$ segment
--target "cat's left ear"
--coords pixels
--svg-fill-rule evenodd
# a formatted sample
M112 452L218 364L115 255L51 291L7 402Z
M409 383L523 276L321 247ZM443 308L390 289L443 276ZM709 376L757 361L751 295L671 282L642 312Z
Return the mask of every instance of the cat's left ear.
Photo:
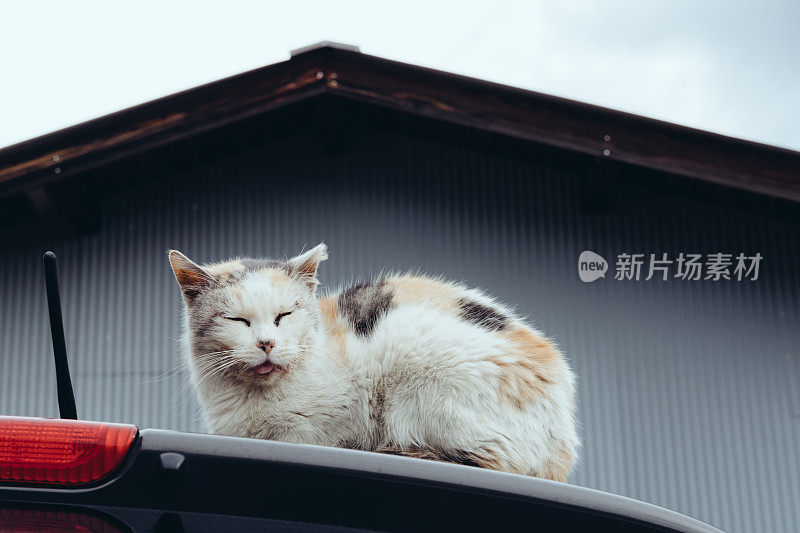
M309 251L288 260L287 263L296 277L308 284L312 291L315 289L319 282L316 275L319 263L328 259L327 247L324 243L320 243Z
M177 250L170 250L168 253L169 260L178 283L184 295L191 300L191 299L213 283L214 278L201 267Z

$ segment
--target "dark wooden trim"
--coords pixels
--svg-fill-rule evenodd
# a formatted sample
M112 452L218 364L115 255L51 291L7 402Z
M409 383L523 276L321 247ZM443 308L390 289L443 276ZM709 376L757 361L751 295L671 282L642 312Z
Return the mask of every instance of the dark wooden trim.
M0 150L0 198L93 169L120 159L258 115L325 93L322 58L307 56L298 60L287 61L222 80L128 109Z
M332 49L326 81L332 93L341 96L550 146L626 163L793 201L800 201L800 152L732 138L617 111L474 79Z
M0 150L0 198L90 170L131 155L259 115L293 103L328 94L526 141L778 198L800 202L800 156L798 152L727 137L586 104L378 58L345 49L324 46L298 54L286 61L186 91Z

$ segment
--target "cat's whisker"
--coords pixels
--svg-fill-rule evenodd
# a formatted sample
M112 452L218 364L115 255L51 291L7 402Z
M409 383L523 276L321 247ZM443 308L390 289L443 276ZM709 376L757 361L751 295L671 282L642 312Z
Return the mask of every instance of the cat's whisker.
M239 353L243 353L242 351L232 350L221 350L223 351L209 352L195 355L198 357L198 358L230 354Z
M225 368L235 365L238 361L215 361L209 363L198 369L198 373L205 374L214 373L224 367Z
M140 381L136 385L143 385L165 380L166 379L173 376L178 373L186 369L182 365L178 365L180 366L174 367L166 372L146 380Z
M229 368L238 364L245 364L238 359L232 357L228 359L222 358L207 362L206 364L198 368L198 373L206 375L220 374Z

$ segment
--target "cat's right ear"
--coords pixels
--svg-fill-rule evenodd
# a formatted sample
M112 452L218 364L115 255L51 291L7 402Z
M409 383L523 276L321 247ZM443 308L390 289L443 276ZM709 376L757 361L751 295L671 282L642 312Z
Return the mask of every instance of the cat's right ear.
M191 299L212 283L215 279L210 274L179 251L171 249L168 253L170 263L176 279L184 295Z

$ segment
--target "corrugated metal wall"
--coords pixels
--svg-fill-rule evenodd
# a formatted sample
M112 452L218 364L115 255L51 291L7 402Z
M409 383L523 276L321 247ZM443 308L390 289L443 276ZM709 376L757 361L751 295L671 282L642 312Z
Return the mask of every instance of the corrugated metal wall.
M800 523L800 350L799 224L628 187L614 212L589 216L578 211L578 176L553 168L479 153L467 149L373 131L355 131L354 149L342 157L321 156L316 138L302 136L267 145L164 180L144 184L104 201L102 233L87 237L66 236L50 222L0 232L0 413L53 416L57 414L40 257L47 247L60 254L67 333L80 416L87 418L131 422L146 426L201 431L196 405L176 355L179 297L164 251L176 247L201 262L238 254L279 256L325 240L332 256L321 268L323 283L328 286L384 269L419 268L480 286L529 313L539 327L559 341L580 377L580 414L585 448L572 482L653 502L736 532L797 530ZM577 255L588 248L613 261L618 253L760 252L765 259L757 282L614 281L612 276L587 285L576 277Z

